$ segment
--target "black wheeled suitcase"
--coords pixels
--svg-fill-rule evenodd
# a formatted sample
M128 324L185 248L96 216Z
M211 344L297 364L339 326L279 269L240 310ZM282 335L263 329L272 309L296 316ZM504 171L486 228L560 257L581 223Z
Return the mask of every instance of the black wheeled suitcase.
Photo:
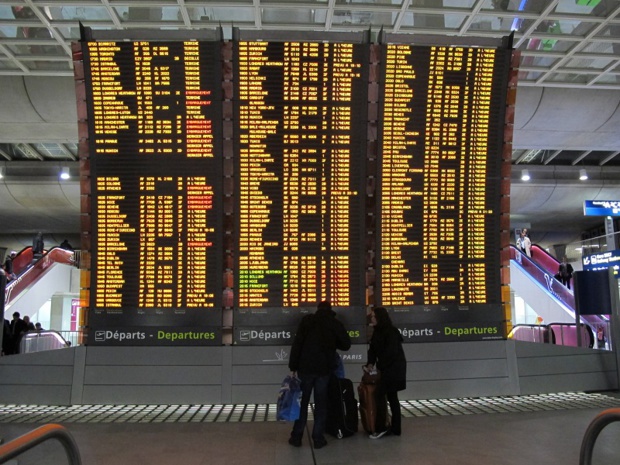
M355 397L353 384L351 380L344 378L331 377L328 389L328 409L326 429L327 433L339 439L350 436L358 431L358 405Z

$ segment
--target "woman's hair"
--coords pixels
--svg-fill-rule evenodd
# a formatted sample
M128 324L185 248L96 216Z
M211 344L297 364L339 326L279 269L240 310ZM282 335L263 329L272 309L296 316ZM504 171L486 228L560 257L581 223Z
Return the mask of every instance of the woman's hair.
M377 323L376 327L383 328L387 328L393 326L389 315L385 307L376 307L373 311Z

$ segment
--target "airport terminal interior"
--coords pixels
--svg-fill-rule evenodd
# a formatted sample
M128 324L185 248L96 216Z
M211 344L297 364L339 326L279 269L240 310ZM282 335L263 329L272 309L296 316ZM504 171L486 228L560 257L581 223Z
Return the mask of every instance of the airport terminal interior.
M19 354L0 358L0 464L79 463L58 442L68 430L84 464L186 463L345 464L407 463L432 464L613 464L620 458L619 330L610 315L583 315L580 329L575 323L576 293L554 277L564 257L576 272L592 269L592 262L615 259L620 239L620 0L234 0L229 2L184 0L0 0L0 260L16 250L16 279L5 290L5 319L18 310L51 332L22 338ZM86 347L81 327L80 292L84 287L83 250L94 243L84 217L91 213L84 201L90 167L84 156L84 105L80 104L79 42L86 32L113 41L158 40L158 36L188 41L209 39L220 35L225 44L243 37L280 41L303 37L362 37L371 45L393 37L404 42L478 47L510 39L516 55L515 99L506 115L508 167L501 172L508 190L502 193L508 220L502 224L503 240L512 244L502 249L502 265L508 269L507 324L511 330L507 340L461 342L430 340L407 345L408 388L400 395L404 434L374 440L361 430L348 439L329 437L325 449L314 449L308 430L299 449L287 444L291 423L276 421L275 404L286 343L280 341L274 360L269 347L244 346L243 333L223 333L223 347L208 347L204 358L186 347L164 352L145 348L133 357L127 347L108 351L105 345ZM15 439L28 433L35 443L33 430L48 424L62 425L40 444L14 458ZM358 385L366 342L358 340L346 365L347 375ZM588 426L605 411L610 422L595 439L592 455L585 454ZM528 230L533 252L529 258L514 247L523 229ZM45 254L32 252L33 238L40 231L45 241ZM599 202L605 213L586 211L585 204ZM159 366L152 360L160 355L165 362Z

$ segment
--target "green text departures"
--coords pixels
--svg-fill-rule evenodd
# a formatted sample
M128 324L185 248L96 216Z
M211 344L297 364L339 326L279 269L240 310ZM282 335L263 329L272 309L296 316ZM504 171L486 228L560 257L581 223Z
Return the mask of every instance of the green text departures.
M172 341L181 340L215 340L215 332L199 332L189 331L175 332L161 331L161 330L157 332L157 340L168 340Z

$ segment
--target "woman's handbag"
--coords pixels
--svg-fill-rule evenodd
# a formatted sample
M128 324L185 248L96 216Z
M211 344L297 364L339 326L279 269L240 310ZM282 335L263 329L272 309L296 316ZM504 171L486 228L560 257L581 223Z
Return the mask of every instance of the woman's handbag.
M277 410L276 417L278 421L294 421L299 418L300 414L301 397L302 393L299 379L293 376L287 375L284 379L278 394L277 403Z

